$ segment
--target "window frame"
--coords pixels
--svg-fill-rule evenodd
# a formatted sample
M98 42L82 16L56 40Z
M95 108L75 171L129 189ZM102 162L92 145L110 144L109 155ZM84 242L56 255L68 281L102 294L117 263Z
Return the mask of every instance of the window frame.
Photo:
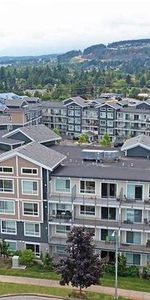
M30 177L30 175L34 176L38 175L38 168L22 167L21 168L21 174L24 175L29 175ZM36 173L30 172L32 173L25 173L24 174L23 169L29 170L33 170L31 171L36 170L37 172Z
M80 215L83 216L83 215L88 216L94 216L95 218L96 212L94 204L93 206L91 206L93 205L80 205ZM87 210L87 207L94 208L94 213L89 213L91 212ZM83 206L84 208L84 210L81 210L81 207Z
M56 178L55 179L55 183L54 181L55 188L55 192L60 193L70 193L71 191L71 182L70 178L66 178L62 177L63 178L58 177ZM56 180L66 180L64 181L68 180L70 183L70 188L69 189L61 190L58 191L56 188Z
M22 208L23 216L40 217L39 216L39 203L35 202L25 201L27 202L23 201L22 204ZM30 204L35 205L36 203L37 207L37 214L25 214L24 209L24 205L26 204Z
M13 171L9 172L0 171L0 174L4 173L5 174L14 174L14 167L10 166L0 166L0 170L2 167L2 169L7 168L11 168L12 170Z
M1 220L1 233L4 234L17 235L17 222L14 220ZM4 232L3 229L3 225L2 227L3 222L14 222L15 226L15 232Z
M8 194L6 193L13 194L14 194L14 179L9 179L6 177L4 178L0 178L0 180L5 181L12 181L12 191L3 191L5 190L1 191L0 189L0 193L4 193Z
M5 202L3 203L8 202L12 202L14 207L12 208L14 208L13 212L2 212L0 211L1 216L2 214L7 215L15 215L15 200L7 199L0 199L0 202Z
M40 223L30 222L24 222L24 236L33 237L41 237L41 224ZM35 235L28 233L26 233L26 224L37 225L39 226L39 234L38 235L34 234Z
M39 194L39 181L37 180L26 179L22 179L21 182L21 194L23 195L38 196ZM37 184L37 193L24 193L23 190L23 182L25 181L32 182L36 182Z
M79 192L81 195L86 194L91 195L95 195L96 193L96 181L95 180L81 179L80 180L79 185L80 183L79 188ZM81 182L85 182L83 183L90 182L94 182L95 186L95 188L94 192L91 193L91 191L90 193L88 189L87 191L87 186L84 190L84 192L82 192L80 191L84 189L81 189Z

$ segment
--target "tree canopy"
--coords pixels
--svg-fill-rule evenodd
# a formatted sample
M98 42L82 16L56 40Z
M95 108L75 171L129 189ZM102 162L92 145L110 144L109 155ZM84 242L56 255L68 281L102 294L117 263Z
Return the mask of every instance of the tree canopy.
M75 287L79 287L81 293L82 288L86 288L93 284L94 285L99 283L99 281L103 274L104 262L100 259L98 254L95 254L95 248L93 238L95 232L85 227L73 227L71 231L68 236L67 243L67 248L66 250L67 254L67 258L61 258L57 266L57 270L61 275L60 285L70 284Z

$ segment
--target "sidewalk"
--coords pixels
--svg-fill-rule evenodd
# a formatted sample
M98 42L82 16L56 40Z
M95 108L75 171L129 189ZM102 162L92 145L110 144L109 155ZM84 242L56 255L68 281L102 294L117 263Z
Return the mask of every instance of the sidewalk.
M60 286L58 281L54 280L41 279L29 278L24 277L6 276L0 275L0 282L14 283L23 284L33 285L49 287L55 287L64 288L64 286ZM127 290L122 289L118 289L118 294L119 296L128 297L129 299L138 300L150 300L150 293L137 291ZM115 291L114 288L109 287L105 287L97 285L93 286L92 286L87 289L89 291L100 293L108 294L110 295L114 295ZM66 288L71 288L70 286L66 286Z

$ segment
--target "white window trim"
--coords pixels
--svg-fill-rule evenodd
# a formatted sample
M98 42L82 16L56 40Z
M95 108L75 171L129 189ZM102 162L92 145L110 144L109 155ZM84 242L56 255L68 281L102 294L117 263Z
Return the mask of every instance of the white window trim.
M39 217L39 203L38 202L24 201L22 203L22 213L23 211L22 215L24 216L33 217ZM24 214L24 204L37 204L38 206L38 214L37 215L31 214Z
M79 194L82 195L86 195L84 194L88 195L96 195L96 181L92 179L80 179L79 184ZM95 192L93 193L89 193L85 192L85 194L84 192L80 192L80 189L81 181L84 181L95 182Z
M14 221L15 223L15 233L5 232L2 231L2 221L7 221L5 222L9 221L11 220L7 220L8 219L4 220L1 220L1 233L3 234L16 235L17 235L17 222L13 220L10 221Z
M65 226L70 226L70 230L71 228L71 224L67 225L63 224L56 224L55 229L55 234L60 236L61 235L67 236L66 235L71 231L61 232L57 232L57 226L62 226L67 227Z
M79 215L82 216L86 216L91 218L92 216L92 218L96 216L96 207L95 205L84 204L86 205L80 205L79 211ZM86 212L82 214L81 211L81 206L87 206L94 207L95 209L95 213L93 214L91 214L87 213L89 214L85 213L88 211L83 211Z
M111 199L116 199L118 196L118 189L119 191L118 183L116 181L102 180L100 183L100 195L101 199L108 199L106 198ZM114 197L109 197L111 198L105 197L107 198L102 197L102 183L113 184L117 185L116 186L116 196Z
M18 241L14 240L5 239L6 243L10 244L8 243L10 242L11 244L11 242L16 244L16 250L10 250L12 251L16 251L17 249L17 242Z
M31 176L38 176L38 169L38 168L22 167L21 169L21 173L22 175ZM23 169L34 170L36 170L37 172L36 174L32 173L23 173Z
M40 243L32 242L29 241L28 243L26 240L25 245L26 246L28 244L34 245L38 245L39 247L39 255L36 255L36 252L34 252L36 256L36 257L40 257L41 248L40 245L41 247ZM26 247L25 246L25 248L26 248Z
M131 199L131 201L134 200L135 201L139 201L140 203L144 201L144 184L140 182L130 182L128 181L126 185L126 196L127 198L128 185L132 185L136 186L137 185L142 186L142 199L140 200L135 199Z
M0 168L12 168L12 172L6 172L0 171L0 174L4 173L5 174L14 174L14 167L10 166L0 166Z
M28 221L29 222L24 222L24 236L35 237L41 237L41 224L39 223ZM34 225L37 224L39 225L39 235L36 235L26 234L26 229L25 231L26 227L25 225L29 223L34 224Z
M12 191L0 191L0 193L7 194L14 194L14 179L12 179L7 177L3 178L5 177L1 178L0 179L1 180L11 180L12 182Z
M59 194L62 193L70 193L71 191L71 179L70 178L60 177L56 177L54 181L54 184L55 192ZM68 180L70 180L70 189L66 191L57 191L56 188L56 181L57 179Z
M10 201L14 203L14 212L12 213L0 212L1 215L15 215L15 200L7 199L0 199L0 201Z
M21 194L24 195L38 196L39 194L39 181L37 180L26 179L22 179L21 182ZM23 190L23 182L26 181L37 182L37 193L33 194L35 193L24 193Z

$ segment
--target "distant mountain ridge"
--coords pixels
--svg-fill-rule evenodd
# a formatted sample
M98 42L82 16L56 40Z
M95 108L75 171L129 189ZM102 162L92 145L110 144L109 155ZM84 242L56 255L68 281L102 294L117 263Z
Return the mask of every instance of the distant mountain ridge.
M62 62L70 62L74 58L79 58L81 59L76 61L80 63L85 63L85 60L92 61L93 65L95 63L106 63L111 62L116 64L117 61L120 65L120 63L138 60L142 64L148 63L150 66L150 39L140 39L136 40L126 40L109 43L108 45L100 44L93 45L88 47L82 51L76 51L74 50L66 53L62 55L58 55L58 61L64 63ZM72 57L70 59L70 52L72 53ZM65 56L65 61L63 59Z

